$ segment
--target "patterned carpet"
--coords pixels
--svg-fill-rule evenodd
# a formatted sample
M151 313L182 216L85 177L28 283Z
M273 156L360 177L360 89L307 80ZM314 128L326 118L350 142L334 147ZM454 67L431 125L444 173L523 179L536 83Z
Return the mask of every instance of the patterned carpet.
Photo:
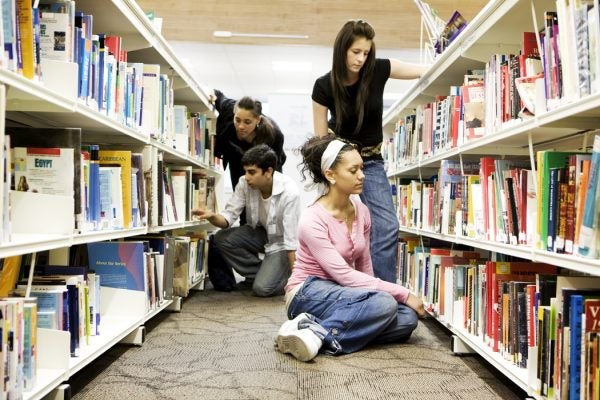
M164 312L149 323L145 343L140 347L119 346L115 347L71 379L74 400L87 399L208 399L212 400L231 399L284 400L291 399L330 400L463 399L521 399L526 397L478 357L453 356L449 349L449 335L434 321L422 321L407 344L372 347L354 354L337 357L319 355L313 362L303 363L273 350L274 336L285 317L282 297L266 299L253 297L248 289L224 294L209 289L203 292L195 292L184 303L182 313Z

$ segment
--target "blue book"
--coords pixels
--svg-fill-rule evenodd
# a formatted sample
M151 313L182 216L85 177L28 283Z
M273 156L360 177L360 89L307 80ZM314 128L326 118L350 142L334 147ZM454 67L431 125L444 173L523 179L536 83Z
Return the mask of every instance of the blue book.
M115 114L114 107L114 102L113 100L115 87L115 73L116 75L114 56L107 53L105 48L106 78L105 76L106 83L105 87L106 91L105 97L106 101L106 114L112 118Z
M77 284L67 283L68 301L67 300L68 307L68 330L70 333L70 346L71 356L75 357L79 356L80 340L80 335L79 328L80 324L79 305L79 288Z
M583 307L583 295L572 295L570 301L570 347L569 383L569 399L580 399L580 388L581 350L581 334Z
M94 270L96 274L101 277L100 282L101 286L122 289L141 291L146 291L146 285L145 243L140 241L129 241L125 242L99 242L87 244L89 263L90 268Z
M16 53L15 42L16 44L15 36L16 34L15 21L12 17L15 13L14 6L14 2L10 0L2 0L2 20L4 43L4 51L8 58L9 70L14 71L16 68Z
M99 228L101 221L100 189L100 174L99 151L99 145L90 145L90 167L89 198L90 218L97 230Z
M101 111L106 109L106 93L105 88L106 82L105 71L106 67L105 62L105 34L99 34L98 37L98 89L97 96L98 106L98 110Z
M600 135L595 135L589 173L589 179L587 185L587 194L586 194L582 220L579 236L578 249L579 254L585 257L596 258L598 250L595 243L596 239L597 218L596 205L596 193L598 189L600 170Z

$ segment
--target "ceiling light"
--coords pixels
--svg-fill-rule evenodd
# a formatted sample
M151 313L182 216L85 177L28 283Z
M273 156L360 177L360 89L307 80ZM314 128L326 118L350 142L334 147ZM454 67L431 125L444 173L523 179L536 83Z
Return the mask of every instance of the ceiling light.
M213 36L216 37L222 38L241 37L262 38L290 39L307 39L310 37L307 35L299 35L277 34L253 33L237 33L229 31L213 31Z

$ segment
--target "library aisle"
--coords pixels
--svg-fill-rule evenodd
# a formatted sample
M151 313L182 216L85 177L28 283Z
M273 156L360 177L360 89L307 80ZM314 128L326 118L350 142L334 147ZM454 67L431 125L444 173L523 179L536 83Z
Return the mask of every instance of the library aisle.
M307 399L322 400L333 399L375 399L380 400L417 399L478 399L522 399L526 396L478 356L458 356L451 354L448 334L433 320L422 321L408 343L371 347L353 354L339 357L318 355L313 362L304 363L276 351L273 346L273 338L285 317L282 297L256 298L248 288L229 293L216 292L209 288L205 292L194 292L185 302L181 313L163 313L149 322L145 344L140 347L116 346L71 379L74 400L124 398L129 400L144 399L272 399L276 400Z

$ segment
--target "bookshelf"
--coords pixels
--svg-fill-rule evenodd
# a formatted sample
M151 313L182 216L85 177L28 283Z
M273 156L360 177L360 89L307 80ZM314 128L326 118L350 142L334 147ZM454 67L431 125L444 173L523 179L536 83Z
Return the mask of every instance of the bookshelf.
M190 155L144 133L141 129L125 125L88 105L69 88L73 88L71 73L74 63L64 63L64 70L49 67L42 83L31 80L0 66L0 119L1 123L0 148L4 148L6 123L36 128L80 127L85 143L97 143L111 148L126 149L141 153L144 148L151 147L169 165L186 166L216 179L215 191L222 191L222 169L211 165L202 157ZM101 335L89 337L90 344L82 347L79 357L70 357L70 337L69 332L38 328L37 344L38 364L36 383L32 390L23 392L25 400L41 399L118 342L126 340L148 321L162 311L180 303L181 298L167 299L148 312L146 293L102 287L102 316ZM168 76L172 85L174 104L187 106L190 111L205 115L209 121L216 118L206 94L166 41L149 20L142 9L132 0L76 0L76 10L93 16L93 32L120 36L130 63L159 64L161 73ZM0 241L0 259L90 243L129 238L180 229L211 230L211 225L204 221L189 220L152 225L149 217L147 223L136 227L111 230L96 230L80 232L68 228L53 232L37 232L30 228L13 232L10 241ZM70 213L66 219L73 219L73 199L63 204L59 201L35 204L32 223L42 226L61 225L55 221ZM202 286L205 275L197 276L191 286ZM0 164L0 177L5 173L4 158ZM5 182L0 181L0 193L7 189ZM13 226L19 226L21 221L11 221ZM77 65L73 79L77 80ZM217 208L220 196L216 193ZM2 194L0 204L5 200Z
M397 157L388 172L389 179L398 183L402 178L424 182L425 178L436 174L443 160L453 160L461 163L489 156L504 158L519 156L529 158L535 176L536 152L543 150L559 150L572 151L576 149L590 148L600 123L600 92L589 95L561 100L557 105L526 119L518 118L490 127L486 124L486 134L482 137L459 143L457 147L437 150L425 155L420 153L417 160L404 161ZM538 0L491 0L468 25L458 38L437 58L431 68L383 116L384 137L397 139L397 121L415 113L416 107L435 101L436 96L447 96L451 86L461 85L467 70L484 69L493 54L519 54L522 42L522 32L544 28L544 11L555 10L556 3ZM600 259L551 252L534 245L515 245L455 234L443 234L435 231L401 225L401 235L432 239L488 251L494 256L505 255L556 266L575 274L585 274L595 277L600 276ZM440 317L440 322L472 349L484 358L532 397L538 399L548 398L539 392L536 381L537 361L526 368L520 368L489 347L484 338L470 333ZM440 316L433 312L434 318Z

